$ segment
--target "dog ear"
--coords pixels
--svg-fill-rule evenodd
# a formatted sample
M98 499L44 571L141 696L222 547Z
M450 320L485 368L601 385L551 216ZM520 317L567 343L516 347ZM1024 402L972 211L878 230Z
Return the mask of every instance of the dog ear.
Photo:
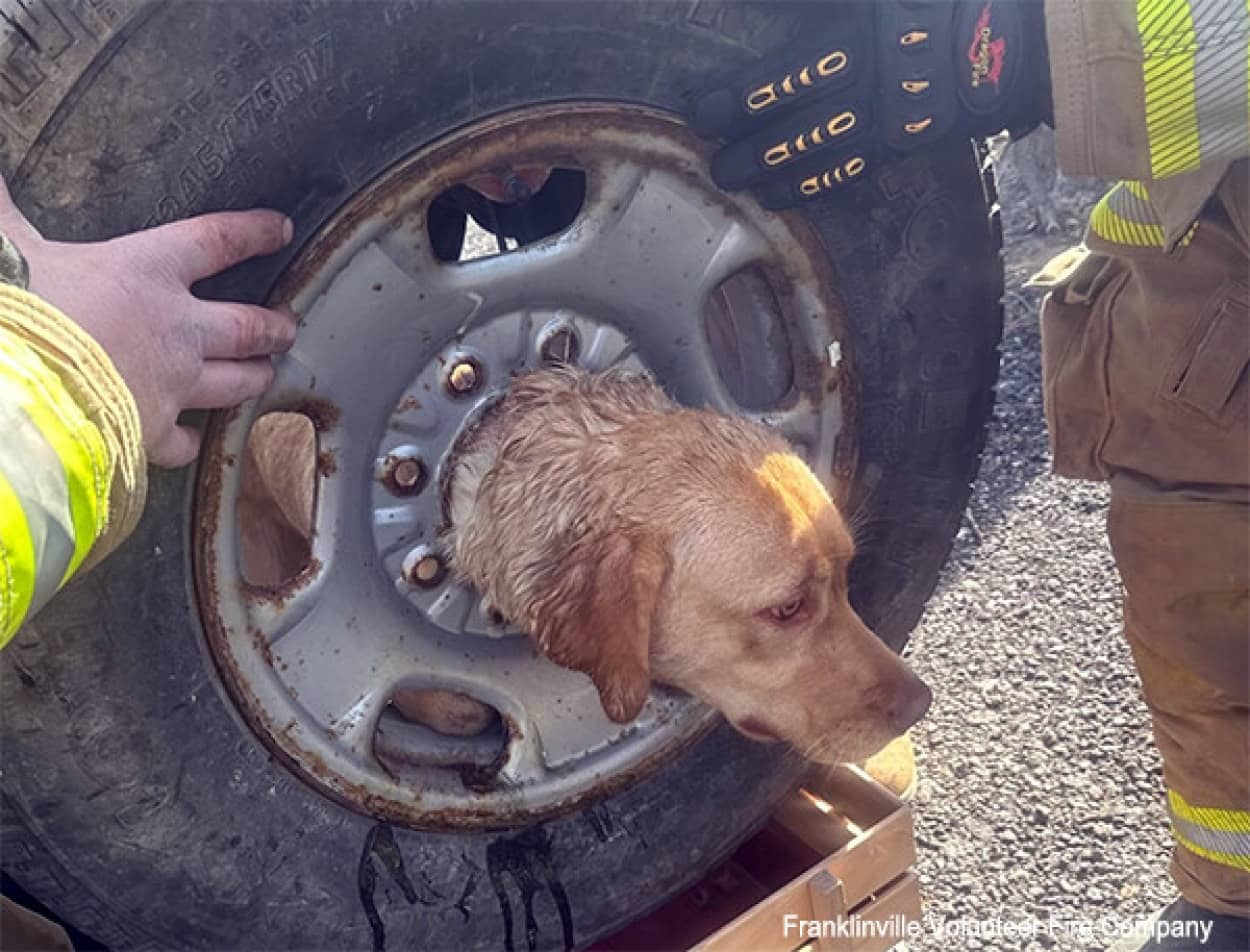
M553 587L534 605L536 635L540 649L555 663L589 674L598 691L604 710L614 722L625 723L637 716L646 700L650 685L649 655L660 593L670 563L667 542L656 534L615 534L595 537L572 548L562 559Z

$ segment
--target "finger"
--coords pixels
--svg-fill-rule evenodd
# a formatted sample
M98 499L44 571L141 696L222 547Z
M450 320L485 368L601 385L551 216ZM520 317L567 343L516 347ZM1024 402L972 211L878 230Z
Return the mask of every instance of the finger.
M850 20L841 25L836 39L798 50L788 49L781 54L769 57L750 67L744 75L740 72L726 79L696 101L692 111L690 124L700 135L730 138L739 136L793 109L804 107L836 90L847 87L859 79L862 71L859 51L861 47L857 20Z
M842 100L816 103L723 148L714 155L711 165L712 178L720 188L731 190L744 188L811 161L830 161L829 153L860 146L868 136L868 113L863 103L853 100Z
M762 206L772 211L797 206L809 201L825 197L862 179L864 175L876 162L876 156L864 148L831 152L827 157L806 161L783 173L771 176L760 184L753 187L753 191Z
M164 468L179 468L192 462L198 454L201 440L201 433L193 427L183 426L175 426L148 452L148 460L154 465Z
M41 236L16 205L9 192L3 176L0 174L0 229L6 233L9 239L29 256L34 249L34 245L42 241Z
M203 302L198 308L202 353L208 359L238 359L266 356L287 351L295 341L297 320L293 312L285 308L276 309L235 302Z
M258 209L248 211L212 213L164 225L134 236L144 241L156 243L158 250L166 256L172 256L174 269L179 278L189 284L215 274L248 259L277 252L289 242L293 233L293 224L288 217L276 211Z
M197 381L185 400L185 409L216 409L232 407L262 394L272 381L274 372L272 364L268 358L259 357L246 360L209 360L204 363Z

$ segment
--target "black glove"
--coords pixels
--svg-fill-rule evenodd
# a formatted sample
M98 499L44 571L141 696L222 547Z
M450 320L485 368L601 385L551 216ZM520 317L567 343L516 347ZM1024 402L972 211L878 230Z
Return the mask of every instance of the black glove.
M732 140L713 157L712 178L726 191L752 187L765 207L782 208L825 195L862 175L871 164L885 162L945 138L987 136L1005 128L1019 134L1050 118L1050 84L1041 0L880 0L868 3L829 2L822 12L824 39L803 50L791 48L767 58L746 72L725 79L695 100L690 123L698 133Z

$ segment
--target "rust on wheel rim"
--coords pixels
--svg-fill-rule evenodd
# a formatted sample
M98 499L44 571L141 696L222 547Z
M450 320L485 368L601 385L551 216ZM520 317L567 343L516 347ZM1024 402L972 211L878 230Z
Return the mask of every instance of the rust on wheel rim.
M766 213L749 198L723 195L706 177L707 146L665 113L619 104L569 103L529 108L483 120L398 163L355 196L301 251L272 296L304 316L300 336L265 396L210 421L198 475L193 554L198 604L209 651L236 706L260 738L297 774L329 796L357 810L417 828L511 827L563 812L643 776L708 730L717 715L685 696L657 687L637 721L619 726L606 719L589 679L546 662L472 591L446 576L439 543L444 462L456 438L519 371L564 359L595 370L621 364L649 372L680 400L751 415L782 430L830 485L848 470L853 449L845 420L849 395L843 313L821 242L800 215ZM274 410L305 413L316 427L319 465L311 559L299 576L274 590L250 587L241 576L235 510L247 436L253 421ZM504 254L459 263L438 260L426 229L430 202L454 186L506 168L581 169L587 187L580 211L568 227ZM487 736L450 738L400 718L388 702L397 690L460 691L496 709L500 718ZM733 376L754 365L749 354L724 355L725 327L750 319L764 297L772 300L768 331L786 353L766 365L773 378L757 386ZM741 393L775 394L774 405L743 407ZM741 295L732 289L741 273L755 283Z

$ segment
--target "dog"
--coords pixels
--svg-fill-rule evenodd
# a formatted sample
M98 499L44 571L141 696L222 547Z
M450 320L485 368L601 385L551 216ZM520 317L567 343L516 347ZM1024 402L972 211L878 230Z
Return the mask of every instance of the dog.
M846 522L823 485L780 435L750 420L678 405L645 375L616 371L596 374L564 366L524 374L456 441L444 486L444 549L456 577L475 586L505 619L526 634L551 661L589 675L611 720L625 723L639 715L653 681L675 686L715 707L748 738L787 742L810 759L827 763L862 760L905 731L928 709L930 690L865 625L848 602L847 571L855 546ZM263 441L249 440L240 504L248 509L243 554L246 575L289 577L307 558L312 519L311 477L291 460L315 455L312 430L298 417L278 416ZM400 715L448 735L476 734L493 721L492 709L455 691L403 691L392 702ZM301 488L285 489L294 474Z
M554 662L589 675L611 720L624 723L639 715L653 680L679 688L716 708L742 733L758 740L784 740L812 760L834 762L866 758L915 723L929 706L930 690L865 625L848 602L847 569L855 551L851 532L822 483L780 435L750 420L678 405L645 375L557 367L524 374L453 450L444 545L453 569Z

